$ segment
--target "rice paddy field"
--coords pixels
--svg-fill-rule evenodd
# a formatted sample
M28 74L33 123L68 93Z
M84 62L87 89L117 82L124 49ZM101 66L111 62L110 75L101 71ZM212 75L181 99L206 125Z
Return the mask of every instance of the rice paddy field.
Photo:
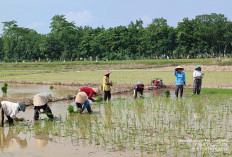
M232 134L232 111L231 107L232 101L231 95L225 94L205 94L201 96L195 96L187 95L182 99L176 99L161 95L157 97L151 96L135 100L130 97L126 99L124 98L115 98L111 103L100 103L92 105L95 114L90 115L86 113L82 114L68 114L67 110L68 102L64 103L59 111L66 112L59 115L56 112L56 120L50 122L47 118L43 118L35 124L30 117L27 122L21 122L10 128L0 128L1 133L1 153L5 156L36 156L38 152L40 156L46 156L51 153L57 156L67 155L68 156L75 156L79 153L85 156L231 156L232 144L231 146ZM15 140L18 141L18 148L8 144ZM6 132L11 135L5 136ZM20 116L25 117L22 113ZM63 150L55 150L58 148ZM70 102L71 106L74 103Z
M69 113L67 109L69 105L76 107L73 100L48 103L55 117L52 122L42 113L38 122L34 122L33 117L34 112L32 106L28 106L25 113L19 113L17 117L25 119L20 122L15 122L15 126L9 127L7 121L4 128L0 128L0 157L29 157L33 156L40 157L54 156L58 157L91 156L98 157L115 156L128 156L132 157L151 156L232 156L232 96L232 82L231 59L200 59L196 60L159 60L127 61L71 62L31 63L2 63L0 66L0 79L1 83L8 82L8 91L7 95L0 95L5 98L32 98L36 93L40 93L59 97L75 94L80 86L75 85L87 84L90 86L101 86L103 74L106 69L113 70L110 79L114 85L113 90L131 89L138 80L142 81L146 86L150 85L151 79L156 78L162 78L165 85L174 85L175 76L173 76L174 68L180 62L186 69L186 74L187 86L184 91L184 97L180 99L175 98L173 89L170 87L171 95L165 95L165 90L156 89L145 92L145 96L134 100L131 92L118 95L112 95L113 99L109 102L90 103L94 113L89 115L86 111L82 114L73 113ZM204 69L203 87L201 95L192 95L192 85L193 81L192 74L195 64L203 65ZM66 84L70 86L56 86L60 84ZM54 84L54 89L49 88Z

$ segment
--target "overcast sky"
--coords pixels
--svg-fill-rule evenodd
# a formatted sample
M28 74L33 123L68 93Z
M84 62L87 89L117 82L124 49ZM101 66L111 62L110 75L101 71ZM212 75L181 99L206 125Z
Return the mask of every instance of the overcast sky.
M49 25L53 16L59 14L65 14L68 21L74 21L77 26L81 26L88 25L93 27L102 26L102 25L107 28L122 25L128 25L130 22L140 18L144 21L145 26L150 23L152 19L162 17L167 19L169 25L173 26L177 26L177 23L181 21L185 17L193 18L197 15L215 13L221 13L226 15L231 21L232 17L232 0L0 0L0 22L15 20L17 21L19 26L35 29L38 33L48 33L50 30ZM2 32L2 22L0 25L0 35Z

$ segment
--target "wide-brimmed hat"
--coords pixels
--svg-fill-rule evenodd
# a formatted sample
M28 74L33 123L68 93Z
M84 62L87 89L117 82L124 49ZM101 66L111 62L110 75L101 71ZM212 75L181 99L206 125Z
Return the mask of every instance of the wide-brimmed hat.
M201 69L202 68L198 65L196 65L195 70L197 69Z
M105 70L104 76L105 76L111 73L111 71L107 70L106 72Z
M100 95L100 89L98 88L92 88L94 92L98 95Z
M26 104L21 102L18 102L19 107L21 111L25 112L26 106Z
M83 104L87 101L85 100L88 100L88 97L86 93L84 92L79 92L76 97L75 100L75 102L82 104Z
M135 84L138 85L145 85L140 81L139 81Z
M47 98L39 94L38 94L34 96L33 101L34 106L42 106L44 105L49 101L46 99Z
M178 68L177 66L175 70L181 69L184 70L184 68L180 66L178 66Z

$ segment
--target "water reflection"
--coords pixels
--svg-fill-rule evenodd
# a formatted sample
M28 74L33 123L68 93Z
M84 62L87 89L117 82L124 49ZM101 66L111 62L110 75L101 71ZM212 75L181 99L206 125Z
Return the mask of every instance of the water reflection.
M43 95L51 95L55 97L60 97L70 95L75 95L77 92L79 88L80 87L72 86L54 86L54 88L55 89L51 90L49 85L37 85L19 84L9 84L8 87L7 95L2 93L2 91L0 91L0 95L1 97L16 98L31 98L36 94L38 94L38 92ZM0 84L1 87L3 85L1 84Z
M22 149L26 148L27 146L27 140L25 138L23 139L18 136L19 135L18 132L11 128L10 127L6 135L5 134L7 129L6 128L4 129L5 128L0 128L0 149L3 151L7 150L11 148L15 148L20 147Z
M158 97L159 96L161 92L159 91L154 91L153 93L154 97Z
M44 133L41 133L35 136L35 143L37 147L41 148L41 149L46 147L49 141L49 135Z
M41 148L41 149L46 147L48 144L50 139L49 136L49 131L47 131L53 128L51 128L52 126L52 122L50 121L45 121L44 126L40 126L42 125L40 123L36 123L34 124L35 130L34 135L35 133L35 143L37 147Z

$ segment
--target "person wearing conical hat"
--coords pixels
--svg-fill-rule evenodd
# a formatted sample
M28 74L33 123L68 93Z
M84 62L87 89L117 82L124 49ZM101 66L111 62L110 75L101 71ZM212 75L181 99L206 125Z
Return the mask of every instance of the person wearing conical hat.
M76 95L75 101L77 108L80 112L81 113L87 108L89 114L93 113L92 112L92 110L88 100L88 96L85 92L81 91Z
M108 70L104 73L103 82L103 88L104 96L104 100L105 102L108 98L108 102L111 98L111 88L112 84L109 80L109 77L111 73L112 72Z
M197 94L199 95L201 91L202 80L203 76L203 71L202 73L201 68L198 64L195 68L195 69L193 73L194 82L193 83L193 93L194 95Z
M135 97L136 99L138 94L136 93L139 93L141 97L143 95L144 85L140 80L139 82L137 82L133 89L134 93L133 97L134 95L134 99Z
M39 94L38 94L36 95L35 95L33 99L34 111L34 120L39 120L39 115L41 110L43 110L43 113L46 113L49 119L53 120L53 116L54 117L50 108L47 103L48 103L48 100L46 99L47 98Z
M185 86L186 84L185 73L183 72L184 68L180 66L179 66L175 69L174 76L176 76L175 85L175 94L177 98L179 94L180 91L180 97L184 96L183 95L184 84Z
M26 108L26 104L21 102L13 103L14 102L5 101L1 101L0 104L1 112L0 116L1 114L1 122L0 126L4 127L4 113L8 119L9 124L10 126L13 125L13 121L16 120L14 121L19 121L19 120L16 116L19 112L20 111L25 112Z
M91 88L87 87L83 87L79 89L79 92L85 92L87 95L89 100L93 101L94 102L96 101L92 98L95 94L96 96L100 94L100 92L99 88Z

